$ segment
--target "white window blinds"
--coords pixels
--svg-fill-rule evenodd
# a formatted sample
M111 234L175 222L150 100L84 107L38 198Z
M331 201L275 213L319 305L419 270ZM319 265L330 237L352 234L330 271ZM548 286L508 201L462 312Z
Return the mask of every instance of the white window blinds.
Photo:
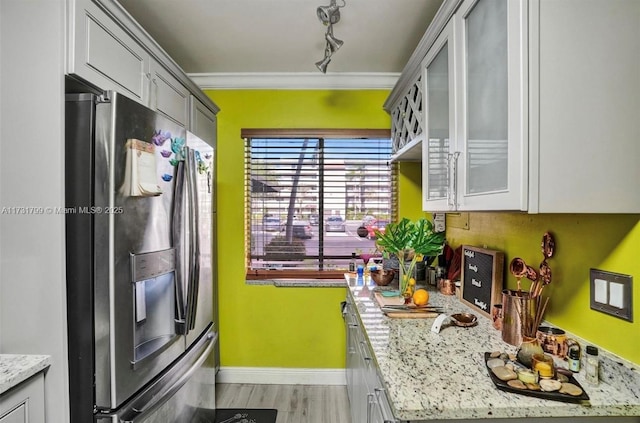
M396 201L396 166L390 162L391 144L388 132L374 131L328 131L325 137L319 129L304 135L299 129L294 135L283 131L282 135L270 133L261 134L246 129L245 135L245 202L247 265L248 273L265 274L274 277L281 277L277 271L343 272L347 268L352 255L373 252L375 240L372 236L374 227L395 219Z

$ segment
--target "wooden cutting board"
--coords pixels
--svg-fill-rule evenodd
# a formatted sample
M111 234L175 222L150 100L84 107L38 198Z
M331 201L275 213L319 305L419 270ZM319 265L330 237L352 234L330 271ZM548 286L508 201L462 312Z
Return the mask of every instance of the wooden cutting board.
M417 312L395 311L393 312L385 312L385 316L386 315L391 318L408 318L415 319L434 318L440 314L436 312ZM390 297L385 297L380 294L380 292L375 292L374 296L379 306L382 307L392 305L400 305L404 304L404 299L400 297L396 296Z

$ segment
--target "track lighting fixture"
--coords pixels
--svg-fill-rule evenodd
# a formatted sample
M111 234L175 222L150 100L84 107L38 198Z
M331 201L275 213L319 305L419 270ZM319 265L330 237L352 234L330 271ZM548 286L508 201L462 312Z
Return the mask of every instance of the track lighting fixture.
M330 5L328 6L321 6L317 8L317 15L319 19L327 28L325 35L326 44L325 49L325 56L321 61L316 62L316 66L321 72L326 73L327 66L331 60L332 54L340 48L344 43L343 41L334 37L333 32L333 25L340 21L340 8L346 6L346 1L342 0L342 5L338 5L336 0L331 0Z

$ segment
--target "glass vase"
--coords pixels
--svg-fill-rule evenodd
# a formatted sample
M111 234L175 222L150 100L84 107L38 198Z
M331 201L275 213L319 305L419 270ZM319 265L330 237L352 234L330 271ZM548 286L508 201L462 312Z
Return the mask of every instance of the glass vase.
M405 304L410 304L415 285L411 283L411 279L413 276L413 271L416 261L416 257L412 250L405 250L398 256L399 262L399 290L400 294L404 299Z
M523 340L518 349L516 357L519 362L528 367L531 368L532 364L532 357L536 354L543 354L544 352L538 338L534 337L523 336Z

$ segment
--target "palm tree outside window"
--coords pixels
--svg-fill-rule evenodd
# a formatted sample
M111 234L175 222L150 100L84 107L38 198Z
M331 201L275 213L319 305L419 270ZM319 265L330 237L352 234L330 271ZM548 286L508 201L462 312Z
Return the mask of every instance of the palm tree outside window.
M262 279L298 277L329 278L340 278L347 268L353 253L371 253L375 248L375 239L369 236L359 236L357 229L365 224L372 225L371 216L380 221L394 221L396 216L397 166L391 162L391 141L389 130L294 129L244 129L241 134L245 140L245 234L247 279Z

